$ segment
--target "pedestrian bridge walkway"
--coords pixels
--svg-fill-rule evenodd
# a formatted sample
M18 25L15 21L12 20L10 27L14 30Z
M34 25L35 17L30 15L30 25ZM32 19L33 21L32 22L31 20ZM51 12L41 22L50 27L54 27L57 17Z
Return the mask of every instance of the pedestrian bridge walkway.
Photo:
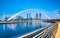
M57 33L56 32L55 38L60 38L60 22L58 22L58 26Z

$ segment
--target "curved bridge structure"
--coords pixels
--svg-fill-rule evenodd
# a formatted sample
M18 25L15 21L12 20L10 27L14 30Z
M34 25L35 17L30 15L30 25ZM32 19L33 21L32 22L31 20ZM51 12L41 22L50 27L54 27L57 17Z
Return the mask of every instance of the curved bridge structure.
M28 13L31 17L32 15L32 18L34 18L36 13L38 14L41 13L42 14L44 18L49 19L50 19L48 15L47 14L46 15L44 11L37 9L28 9L21 11L17 13L10 17L7 21L8 21L16 17L17 16L22 16L22 17L26 18L27 16ZM24 17L24 16L25 16L26 17Z

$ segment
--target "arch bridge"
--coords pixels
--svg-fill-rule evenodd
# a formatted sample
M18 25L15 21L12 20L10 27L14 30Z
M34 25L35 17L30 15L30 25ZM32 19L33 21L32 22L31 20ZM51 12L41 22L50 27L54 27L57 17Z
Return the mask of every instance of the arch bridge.
M43 22L50 22L50 23L54 23L55 24L42 28L35 31L20 37L18 38L55 38L55 36L57 32L57 29L58 29L60 23L60 19L51 19L48 17L48 15L45 14L44 12L43 15L46 17L46 19L42 19L42 16L41 15L42 15L42 11L37 9L29 9L19 12L17 14L14 14L13 16L9 18L10 18L3 22L0 22L0 24L17 24L17 23L26 23L26 22L32 22L34 19L36 23L39 22L41 24L42 21L41 20L43 20ZM20 15L20 17L16 18L18 16ZM33 15L31 16L31 14ZM16 19L17 21L15 21ZM26 12L28 12L26 13ZM35 12L33 13L33 12ZM13 19L13 18L15 18ZM34 14L34 15L33 14ZM25 15L25 16L24 16Z

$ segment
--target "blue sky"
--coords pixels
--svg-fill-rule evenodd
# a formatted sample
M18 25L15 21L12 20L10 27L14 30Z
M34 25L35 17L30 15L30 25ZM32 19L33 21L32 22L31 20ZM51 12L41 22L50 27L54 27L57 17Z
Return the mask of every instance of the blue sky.
M4 11L6 13L4 14L11 15L12 15L18 12L23 10L32 8L36 8L42 10L40 9L47 11L49 13L47 13L50 17L54 17L54 16L56 13L55 14L56 10L60 10L60 0L0 0L0 17L2 17ZM53 14L54 14L54 15L53 16Z

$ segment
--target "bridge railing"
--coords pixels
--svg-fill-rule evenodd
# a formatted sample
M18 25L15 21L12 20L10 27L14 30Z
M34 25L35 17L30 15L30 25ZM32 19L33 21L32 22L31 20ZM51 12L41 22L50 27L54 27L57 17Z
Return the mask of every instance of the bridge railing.
M53 38L55 38L55 35L57 31L58 25L57 27L57 23L53 24L55 25L48 26L44 28L39 29L33 32L23 36L20 37L23 38L38 38L36 37L41 38L51 38L53 35Z

